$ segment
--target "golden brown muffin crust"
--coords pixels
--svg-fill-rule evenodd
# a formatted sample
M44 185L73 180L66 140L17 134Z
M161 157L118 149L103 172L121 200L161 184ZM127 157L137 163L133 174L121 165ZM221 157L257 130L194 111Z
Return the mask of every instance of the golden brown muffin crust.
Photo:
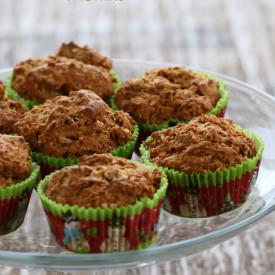
M21 62L15 66L13 74L13 80L12 87L23 97L27 99L34 99L43 102L48 99L50 99L60 95L68 95L70 91L82 89L92 90L102 98L107 99L114 93L113 80L112 76L104 69L94 66L86 64L77 60L58 56L52 56L44 59L30 60Z
M96 50L92 48L85 45L86 46L81 46L73 42L68 42L70 43L62 43L62 44L57 54L59 56L61 56L69 58L76 59L86 64L94 65L95 66L99 66L109 70L112 69L112 60L108 57L103 55Z
M4 93L4 86L2 82L0 80L0 134L8 134L12 133L14 125L21 117L26 110L26 108L20 103L16 101L11 100L6 97Z
M221 118L211 115L204 115L186 124L182 124L175 127L152 133L152 140L147 142L146 145L150 152L151 161L161 166L170 168L184 172L203 172L214 171L234 166L256 155L256 146L255 142L241 131L236 128L231 120Z
M78 157L85 154L102 153L109 152L133 139L134 121L128 114L122 111L115 112L99 97L91 91L83 90L70 92L70 97L62 96L49 100L42 104L34 107L31 111L25 113L21 120L16 123L15 130L18 134L23 135L30 145L33 150L54 156L70 157Z
M10 185L21 181L27 178L29 175L31 167L30 166L30 158L29 154L30 152L29 145L25 142L23 137L19 136L15 136L3 135L0 134L0 187L6 187Z
M137 122L146 123L153 123L160 124L171 119L175 119L183 121L187 121L195 117L210 111L216 104L220 96L219 91L219 84L215 81L209 79L202 75L180 67L170 67L157 70L153 70L138 78L126 81L119 90L116 95L115 101L119 108L131 114Z
M101 154L87 157L80 164L80 166L68 167L61 170L51 179L46 188L45 193L47 197L58 203L88 207L120 207L130 205L136 203L140 198L147 197L152 198L154 194L160 185L161 174L158 170L150 171L145 167L138 163L131 162L125 159L105 154Z

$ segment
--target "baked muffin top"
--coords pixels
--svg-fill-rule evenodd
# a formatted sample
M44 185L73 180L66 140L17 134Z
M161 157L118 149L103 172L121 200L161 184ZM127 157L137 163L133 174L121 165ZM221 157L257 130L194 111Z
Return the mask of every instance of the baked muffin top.
M114 92L113 82L113 78L109 72L100 67L89 65L75 59L57 56L52 56L42 59L30 59L19 63L14 67L12 87L25 99L37 100L43 102L48 99L50 99L60 95L68 95L70 91L82 89L92 90L102 98L105 99L109 98Z
M82 158L79 166L73 166L64 168L58 171L51 179L47 185L45 191L45 195L49 198L58 203L88 207L120 207L135 204L140 198L147 197L152 198L154 194L160 185L161 175L159 170L150 171L144 166L138 163L129 161L123 158L118 157L114 157L108 154L101 154Z
M92 48L85 45L86 46L81 46L73 42L68 42L70 43L62 43L62 44L57 54L59 56L61 56L69 58L76 59L86 64L88 64L102 67L109 70L112 69L112 62L111 58L108 57L103 55L96 50Z
M29 145L25 142L23 137L19 136L15 136L5 135L0 134L0 187L6 187L10 185L21 181L26 179L29 175L31 168L30 157L29 153L30 153Z
M26 110L26 108L20 103L16 101L11 100L6 97L4 91L5 89L3 84L0 80L0 134L8 134L12 133L14 124L22 115Z
M241 131L236 128L231 120L221 118L211 115L204 115L186 124L181 124L175 127L156 132L151 135L152 139L146 142L145 144L149 151L151 161L161 166L170 168L184 172L203 172L214 171L234 166L256 155L256 146L255 142Z
M72 157L78 157L86 154L101 153L109 152L113 149L125 144L129 141L133 139L134 121L130 115L122 111L114 112L101 98L91 91L83 90L71 92L69 97L65 96L61 96L48 100L44 103L35 107L30 111L24 114L22 118L15 124L15 131L19 134L25 137L26 141L28 141L33 151L39 152L53 156Z
M160 124L171 119L183 121L188 121L193 118L209 111L215 106L220 97L219 88L219 83L204 76L181 67L170 67L157 70L153 70L138 78L129 80L124 83L116 94L115 101L119 108L131 114L138 123Z

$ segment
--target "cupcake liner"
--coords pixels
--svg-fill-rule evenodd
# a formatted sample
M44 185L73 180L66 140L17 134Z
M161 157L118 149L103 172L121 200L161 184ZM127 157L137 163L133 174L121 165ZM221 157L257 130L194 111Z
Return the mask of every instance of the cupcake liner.
M71 158L55 157L51 156L41 153L36 152L32 152L32 159L40 164L41 162L41 167L42 167L41 171L43 175L45 175L57 169L64 168L62 167L78 164L79 160L78 158ZM118 156L130 159L134 150L138 137L139 133L139 129L137 125L135 125L134 128L133 136L133 140L130 141L123 145L119 146L119 147L112 150L111 153L114 156Z
M257 149L256 156L243 162L236 166L214 172L194 173L186 173L163 167L162 168L168 177L169 185L165 202L164 207L167 211L176 215L188 217L207 217L220 214L235 208L243 204L250 192L257 178L259 168L264 146L260 137L248 130L236 127L244 132L246 136L250 137L255 141ZM140 149L142 158L145 163L150 164L150 154L143 143ZM151 138L150 136L147 140Z
M206 76L210 79L217 81L219 85L220 98L213 109L206 113L215 115L219 117L224 117L226 109L227 104L229 99L229 93L226 87L226 86L225 82L217 77L213 76L209 74L203 74ZM176 125L180 123L186 123L189 121L182 121L175 119L171 119L167 121L166 121L161 124L154 124L138 123L139 129L143 136L149 136L152 132L168 128ZM114 110L119 110L119 108L116 104L115 100L115 96L114 94L111 98L111 105ZM192 118L193 119L196 117Z
M186 217L206 217L218 215L236 208L244 203L256 181L259 167L257 167L251 172L247 172L239 178L222 184L214 185L210 185L206 187L187 187L176 185L171 179L168 189L164 207L165 210L176 215Z
M111 153L114 156L118 156L123 157L129 159L131 159L132 155L138 139L139 133L139 129L138 125L135 125L134 128L133 136L133 140L126 143L126 144L119 146L119 147L112 150Z
M62 205L51 200L44 194L45 187L51 178L55 173L53 173L40 182L38 188L38 192L44 209L47 216L51 231L59 245L71 251L81 253L94 253L124 251L145 248L155 241L157 236L158 224L159 217L168 183L165 177L162 178L160 187L155 193L153 198L142 198L133 205L117 208L88 208L76 206Z
M27 179L23 181L4 188L0 188L0 235L7 234L15 230L23 223L28 206L32 191L33 188L39 175L39 170L40 170L38 165L32 162L32 170L31 174Z
M25 106L30 110L31 109L36 105L40 104L40 102L36 100L31 100L25 99L19 95L17 91L12 88L12 82L13 76L11 73L7 78L6 82L5 83L5 92L7 96L11 99L19 102Z
M13 76L11 73L7 78L5 84L5 92L8 97L13 100L18 101L25 106L30 110L31 109L35 106L40 104L42 103L37 100L32 100L26 99L20 96L17 91L12 88L12 84ZM116 79L116 83L115 81L114 86L115 91L116 91L120 88L121 84L121 81L117 73L117 72L112 69L110 72L112 76ZM106 101L110 106L110 99L107 99Z

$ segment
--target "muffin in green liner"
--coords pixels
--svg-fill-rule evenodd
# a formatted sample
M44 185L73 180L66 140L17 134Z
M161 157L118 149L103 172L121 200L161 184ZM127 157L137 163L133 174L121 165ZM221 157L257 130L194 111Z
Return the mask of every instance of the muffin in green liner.
M32 100L26 99L20 96L17 91L12 88L12 82L13 76L11 73L7 78L5 83L6 87L5 90L6 95L11 99L19 102L25 106L30 110L31 109L35 106L40 104L43 103L37 100ZM112 69L110 72L111 75L115 78L116 82L112 85L114 85L115 92L116 91L120 88L121 84L121 81L117 72ZM110 105L111 100L111 96L110 98L106 99L106 102Z
M216 90L216 101L212 108L208 106L204 106L205 110L191 110L197 115L186 115L186 119L179 119L174 117L181 116L180 113L174 114L170 112L173 107L175 112L180 110L185 111L186 107L180 107L180 105L171 106L168 112L162 111L160 115L165 116L169 115L174 118L168 119L164 119L164 121L146 123L141 121L138 117L135 116L136 110L127 108L128 93L125 91L125 108L120 108L116 101L117 94L112 96L111 103L114 110L122 109L132 115L139 124L140 131L148 135L150 133L176 125L179 123L185 123L202 114L212 114L223 118L224 116L229 98L229 94L225 82L217 77L210 74L194 73L181 68L176 67L174 68L166 68L155 71L151 71L144 75L143 77L127 81L120 88L131 92L132 86L134 92L144 92L149 101L144 107L151 109L151 104L150 100L154 99L150 97L150 92L154 89L160 92L168 90L167 95L178 89L188 90L188 87L184 87L185 84L179 83L176 86L167 75L160 73L163 71L175 70L177 73L178 69L182 73L190 73L191 77L198 81L209 81L210 85L209 86L214 84L210 81L215 81L218 86L218 90ZM200 95L200 89L205 89L205 87L208 83L197 83L198 94ZM189 100L187 96L181 101ZM135 102L136 106L135 108L138 109L139 104ZM196 99L197 95L190 95ZM156 80L162 84L155 83ZM212 91L208 91L211 96ZM203 103L198 101L198 105ZM162 104L156 104L156 106L160 106ZM159 116L160 119L163 119Z
M38 165L31 162L29 145L25 142L24 138L19 136L5 135L0 135L0 235L11 233L19 227L23 223L29 203L33 188L38 178L40 169Z
M180 170L184 168L174 169L164 165L160 165L168 177L169 185L165 202L164 208L173 214L186 217L205 217L217 215L233 209L243 204L250 192L256 181L264 146L263 142L259 136L248 130L235 126L236 130L242 132L247 139L240 146L241 150L248 150L245 146L245 142L250 139L251 146L255 146L255 154L251 157L245 158L240 162L228 167L222 168L215 167L215 163L219 157L229 158L225 152L217 156L212 157L213 163L209 162L209 154L206 153L209 148L205 145L193 144L201 149L192 152L192 148L190 149L190 158L195 158L190 163L196 166L194 163L199 160L193 156L200 152L201 163L197 163L197 168L201 166L203 171L197 171L194 167L194 171L190 168L187 173ZM140 147L141 156L144 162L148 164L152 163L151 157L148 147L154 137L150 136ZM185 157L185 165L183 158L178 159L177 167L183 167L188 165L188 153ZM232 136L232 143L235 147L239 137ZM186 135L181 135L182 142L190 142ZM171 153L169 157L175 159L175 153ZM206 116L200 120L207 120L208 115ZM203 161L203 158L208 159L208 163ZM172 127L170 135L174 135ZM217 144L213 148L218 151ZM206 170L208 164L211 169ZM220 120L225 120L217 118L218 124ZM219 131L210 133L217 134ZM229 145L226 149L231 150ZM160 133L167 130L165 130L155 133ZM230 140L230 135L226 137ZM180 126L174 127L179 129ZM210 127L210 131L214 131ZM207 137L211 140L211 136ZM176 152L176 149L171 149Z
M53 173L41 181L38 187L38 193L49 222L51 231L58 243L63 247L74 252L83 253L94 253L111 252L133 250L147 247L153 243L157 237L158 224L159 216L168 183L164 175L154 168L146 167L141 164L115 157L111 157L106 154L96 155L86 157L85 162L77 166L67 167ZM66 194L70 194L70 184L72 183L74 189L78 189L74 181L83 179L83 175L89 175L90 172L92 176L87 178L91 181L96 180L84 193L74 196L70 201L76 200L77 202L69 204L57 202L58 200L66 201ZM52 194L56 194L55 190L65 179L68 183L68 190L64 190L63 195L55 196L55 199L51 198ZM98 182L102 188L106 179L108 173L109 191L102 193L93 189ZM153 190L152 180L159 183ZM121 182L115 178L124 175ZM138 178L144 177L144 180L139 184ZM112 203L113 197L116 197L116 203ZM124 186L124 189L118 188L119 185ZM147 195L139 196L140 192ZM110 172L113 176L113 179L110 178ZM107 192L112 193L109 197ZM128 185L124 185L126 180ZM113 162L109 162L111 158ZM99 205L107 205L103 207Z
M30 176L26 179L21 182L16 183L5 188L0 188L0 235L8 234L14 231L19 228L22 224L24 220L27 210L31 196L33 188L35 185L39 176L39 168L38 164L32 163L32 168Z
M0 135L0 213L0 235L7 234L15 230L23 223L33 188L38 178L40 169L38 165L34 163L31 163L29 153L29 145L24 141L23 137L6 135Z
M139 134L139 130L133 119L129 114L122 111L113 111L101 98L91 91L83 90L71 92L69 97L63 96L56 97L41 104L24 114L22 118L16 123L14 128L16 133L23 136L29 143L32 149L32 158L40 164L42 173L44 175L57 169L77 163L79 157L96 153L111 153L116 156L131 158Z

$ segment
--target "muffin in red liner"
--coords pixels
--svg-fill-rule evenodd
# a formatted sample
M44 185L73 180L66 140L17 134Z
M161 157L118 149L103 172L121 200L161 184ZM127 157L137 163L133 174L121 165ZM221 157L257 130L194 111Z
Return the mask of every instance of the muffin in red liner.
M179 125L173 128L155 132L141 147L141 152L143 160L147 163L153 163L162 167L167 175L169 183L164 208L168 211L176 215L187 217L207 217L220 214L242 205L245 201L256 181L258 173L264 145L260 137L254 133L233 124L231 121L213 116L207 116L205 115L194 120L187 124Z
M7 234L17 229L23 222L27 210L33 187L34 186L39 175L39 166L30 162L29 148L28 144L24 141L23 137L16 136L0 135L0 235Z
M45 58L29 59L21 62L16 65L12 73L8 77L6 83L6 94L12 99L20 102L30 109L48 99L61 95L68 95L71 90L84 89L92 90L108 103L110 100L110 96L120 87L121 82L117 72L112 69L112 59L102 54L93 48L86 46L79 45L73 42L62 43L57 53L51 56Z
M71 251L81 253L93 253L125 251L148 247L156 240L159 216L167 186L167 180L158 169L148 168L141 164L107 154L100 154L81 158L80 165L64 168L46 177L38 186L38 192L50 225L51 231L59 245Z

